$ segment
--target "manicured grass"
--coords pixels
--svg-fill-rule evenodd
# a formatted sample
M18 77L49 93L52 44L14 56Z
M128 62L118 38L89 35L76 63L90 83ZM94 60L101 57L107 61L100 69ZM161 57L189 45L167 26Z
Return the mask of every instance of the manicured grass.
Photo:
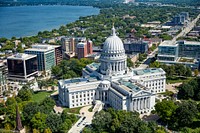
M34 92L32 99L33 102L39 102L43 101L46 97L50 96L50 94L54 93L51 91L37 91L39 92Z
M187 77L189 78L183 77L169 77L171 78L167 78L167 83L173 84L172 83L186 82L194 78L192 77Z
M82 107L78 107L76 108L66 108L64 109L68 111L66 112L77 114L79 114L79 112Z
M92 112L92 111L94 107L93 106L87 110L90 112Z

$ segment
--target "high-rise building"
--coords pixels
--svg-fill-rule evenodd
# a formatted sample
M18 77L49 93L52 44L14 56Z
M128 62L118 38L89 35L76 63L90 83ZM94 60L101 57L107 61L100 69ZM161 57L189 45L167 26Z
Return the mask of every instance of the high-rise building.
M78 43L77 46L77 53L78 59L86 57L88 51L87 50L87 43L81 42L82 43Z
M62 51L62 47L59 45L48 45L54 47L55 53L55 61L56 65L61 64L59 63L63 60Z
M15 55L13 55L7 58L8 72L8 79L12 80L21 81L29 81L35 78L33 77L38 74L37 63L37 57L36 55L32 55L28 54L19 53Z
M87 57L87 56L92 54L93 53L92 42L93 41L87 41L85 42L81 42L77 44L77 55L78 59Z
M61 41L63 53L67 52L65 53L71 53L75 52L75 38L71 37L63 37L65 38L61 38Z
M87 43L87 54L89 55L93 53L93 44L91 40L88 40Z
M0 96L1 96L4 94L2 93L8 90L7 81L7 67L4 63L3 61L1 62L0 63Z
M26 49L25 52L27 54L37 55L38 69L38 71L46 71L51 70L51 67L54 66L55 66L56 62L55 54L55 50L53 46L49 45L40 45L36 44L38 45L32 45L32 48Z

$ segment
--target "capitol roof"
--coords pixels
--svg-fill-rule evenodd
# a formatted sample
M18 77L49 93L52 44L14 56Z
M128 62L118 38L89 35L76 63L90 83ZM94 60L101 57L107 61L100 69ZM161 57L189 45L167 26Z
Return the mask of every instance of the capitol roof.
M115 32L115 28L113 26L112 31L112 35L107 38L104 44L103 48L103 52L106 53L119 53L124 52L124 46L122 40L117 36Z

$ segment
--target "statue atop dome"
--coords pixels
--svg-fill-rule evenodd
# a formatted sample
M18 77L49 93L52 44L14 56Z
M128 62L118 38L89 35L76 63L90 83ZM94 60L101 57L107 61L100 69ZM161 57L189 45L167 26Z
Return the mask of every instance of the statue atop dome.
M114 26L114 22L113 24L112 31L112 36L116 36L116 31Z

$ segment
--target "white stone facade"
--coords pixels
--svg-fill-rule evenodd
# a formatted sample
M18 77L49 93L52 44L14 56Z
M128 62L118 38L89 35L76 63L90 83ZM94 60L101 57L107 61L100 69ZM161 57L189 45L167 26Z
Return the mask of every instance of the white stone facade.
M100 63L93 63L88 65L84 68L82 72L83 76L82 78L63 80L59 80L59 99L62 105L67 107L72 108L89 105L97 101L103 102L105 106L110 106L118 110L136 111L141 114L146 113L150 113L154 109L155 101L155 97L156 93L163 92L165 91L165 79L166 81L165 73L162 69L158 68L137 69L129 70L127 67L127 57L124 49L123 44L119 37L117 37L115 33L115 29L113 28L113 34L105 40L104 47L100 59Z
M149 68L147 69L134 69L133 71L133 75L132 79L134 79L139 83L150 89L154 92L157 93L161 93L166 91L165 88L166 82L166 78L165 74L166 74L164 70L160 68Z

